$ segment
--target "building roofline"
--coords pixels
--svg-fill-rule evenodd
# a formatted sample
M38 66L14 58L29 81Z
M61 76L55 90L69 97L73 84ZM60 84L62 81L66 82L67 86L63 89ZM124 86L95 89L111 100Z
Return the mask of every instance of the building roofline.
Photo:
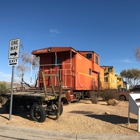
M50 46L52 47L41 48L43 49L34 50L33 49L32 54L37 55L38 54L49 53L54 52L66 51L70 51L70 50L76 53L77 52L74 48L70 47L64 47L60 46L62 47L56 46L58 47ZM55 50L55 51L51 51L51 49ZM60 51L59 50L60 48ZM49 50L50 50L50 51L49 52ZM58 51L56 51L56 50L57 50Z

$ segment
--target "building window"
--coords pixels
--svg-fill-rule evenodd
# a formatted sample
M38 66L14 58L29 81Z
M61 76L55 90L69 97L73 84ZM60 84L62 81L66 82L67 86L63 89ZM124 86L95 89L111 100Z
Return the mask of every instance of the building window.
M108 82L108 77L106 77L104 78L105 82Z
M122 79L121 78L117 78L117 80L122 81Z
M112 72L112 68L108 68L108 72Z
M98 59L97 55L96 57L95 55L95 63L98 64L99 64Z
M86 58L91 59L92 58L92 54L91 53L87 53L89 54L86 54Z
M90 67L89 70L89 75L92 75L92 71Z

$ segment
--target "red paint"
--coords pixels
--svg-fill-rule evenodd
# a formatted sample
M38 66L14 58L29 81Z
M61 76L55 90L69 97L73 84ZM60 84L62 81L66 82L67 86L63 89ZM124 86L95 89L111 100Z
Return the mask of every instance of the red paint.
M45 71L46 75L48 72L49 74L56 73L56 72L59 73L59 78L62 82L62 86L65 88L69 88L75 91L98 90L98 78L100 73L100 81L101 85L100 90L102 90L104 85L104 69L100 67L100 57L95 52L91 51L77 51L71 47L48 47L50 48L46 48L38 50L33 51L32 54L33 54L40 57L40 72L42 71ZM92 58L90 60L86 58L87 53L91 53L92 54ZM39 85L41 88L42 84L41 73L40 73L39 80ZM46 84L47 86L51 86L48 78L46 78ZM57 86L57 81L54 77L53 80L53 81ZM96 64L96 58L98 58L98 64ZM71 100L72 100L70 96L66 98L68 98ZM56 62L60 64L56 65L55 64ZM69 93L67 96L70 95Z

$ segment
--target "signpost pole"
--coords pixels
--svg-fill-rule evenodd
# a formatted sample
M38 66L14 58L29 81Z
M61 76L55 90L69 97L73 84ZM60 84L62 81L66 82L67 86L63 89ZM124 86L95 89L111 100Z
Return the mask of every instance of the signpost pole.
M11 120L12 111L13 99L13 88L14 74L14 68L16 64L17 66L19 56L20 48L20 39L12 39L14 40L10 40L9 52L8 56L9 60L9 65L12 65L12 71L11 86L11 95L10 100L9 115L9 120Z
M13 88L14 74L14 67L16 66L12 66L12 73L11 86L11 94L10 103L10 107L9 120L11 120L12 111L13 97Z

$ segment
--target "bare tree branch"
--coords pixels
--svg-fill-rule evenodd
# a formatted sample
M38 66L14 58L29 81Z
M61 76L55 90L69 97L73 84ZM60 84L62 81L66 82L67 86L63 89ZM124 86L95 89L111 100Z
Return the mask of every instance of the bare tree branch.
M134 49L135 56L138 61L140 61L140 47Z
M32 65L33 65L34 68L39 65L39 58L35 56L31 56L27 53L23 53L21 57L21 61L17 67L18 75L20 78L21 76L21 85L22 87L24 83L25 84L30 87L31 87L29 84L24 81L24 76L26 71L31 69L30 68L30 67L25 64L30 63ZM39 79L36 79L35 88L37 85L37 80Z

